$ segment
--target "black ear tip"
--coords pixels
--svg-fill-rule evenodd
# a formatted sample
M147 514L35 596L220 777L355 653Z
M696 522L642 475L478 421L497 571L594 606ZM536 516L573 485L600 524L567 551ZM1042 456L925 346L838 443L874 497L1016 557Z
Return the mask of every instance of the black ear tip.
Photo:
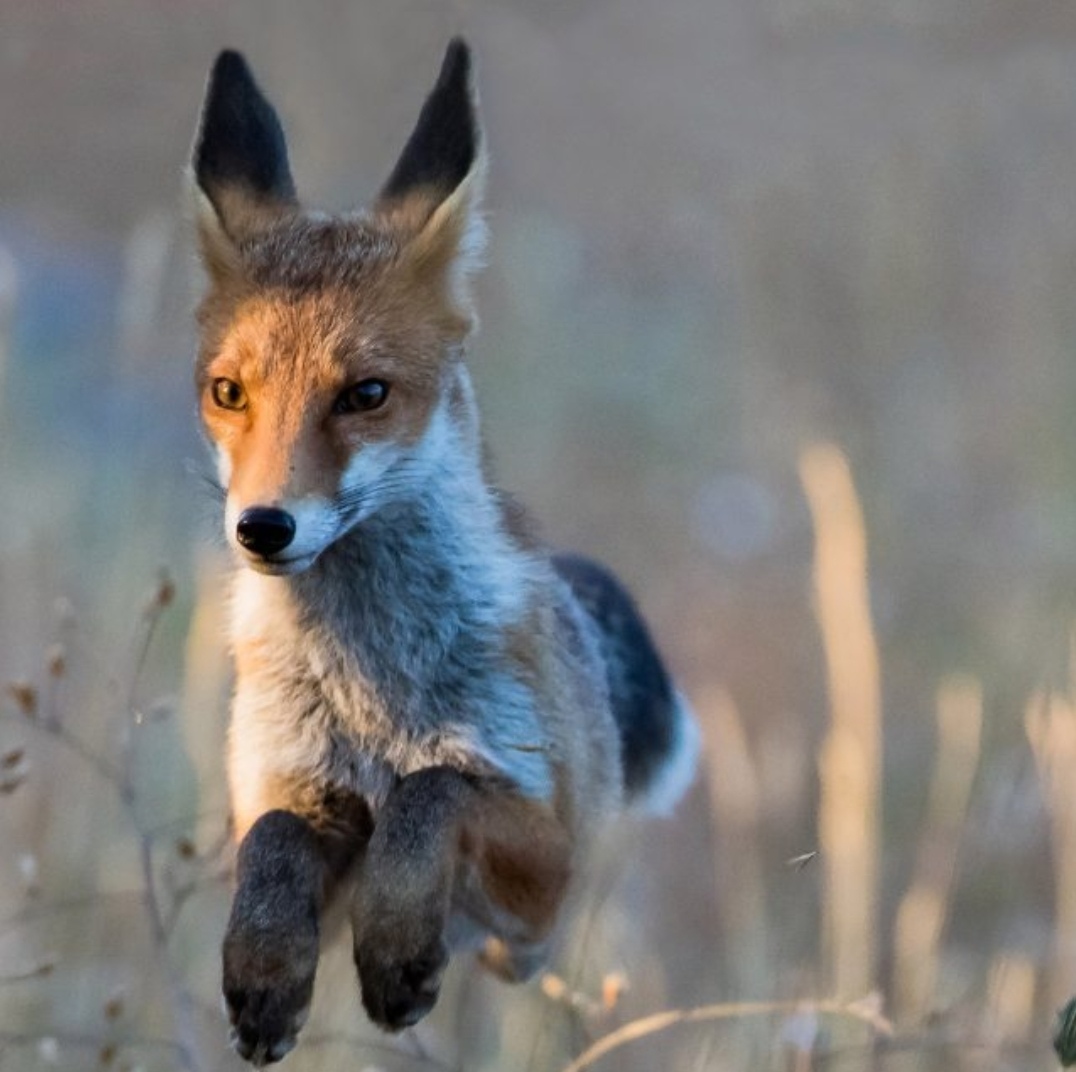
M234 49L224 49L217 57L211 70L193 155L195 177L212 201L216 190L228 185L240 185L255 196L283 201L293 200L295 192L288 165L286 144L282 128L274 109L262 93L243 55Z
M209 79L211 90L218 89L226 89L231 86L241 83L250 84L254 82L253 76L248 63L242 53L233 49L224 49L218 55L212 66Z
M225 48L218 55L214 64L214 69L219 70L223 70L229 68L243 68L247 66L245 58L242 53L235 49Z
M462 36L454 36L447 45L438 82L443 85L451 83L459 83L468 88L471 81L473 64L471 48Z
M472 57L472 51L467 41L461 35L455 35L449 41L446 47L445 58L445 65L453 67L459 65L470 66Z
M423 106L416 125L388 181L382 190L382 196L389 199L398 197L417 187L436 189L445 194L455 189L471 170L477 158L481 137L472 78L471 49L461 37L453 37L448 44L438 79Z

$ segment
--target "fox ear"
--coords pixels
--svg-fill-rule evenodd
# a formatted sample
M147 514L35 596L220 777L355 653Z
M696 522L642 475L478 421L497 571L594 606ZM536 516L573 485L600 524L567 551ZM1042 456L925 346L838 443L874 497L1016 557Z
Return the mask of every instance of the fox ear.
M472 77L471 52L465 41L458 37L452 39L447 47L439 77L423 106L415 128L381 193L382 200L393 201L419 192L427 196L435 203L451 194L467 176L478 157L481 137L477 117Z
M388 217L400 217L413 233L411 240L412 251L444 268L461 286L468 275L479 266L485 243L485 229L480 210L485 174L485 160L474 85L471 52L464 39L454 37L447 47L439 77L423 106L416 125L377 202L377 208Z
M199 230L205 257L211 267L234 256L234 243L269 219L297 203L284 134L276 112L260 90L243 56L234 50L221 51L211 70L192 159Z

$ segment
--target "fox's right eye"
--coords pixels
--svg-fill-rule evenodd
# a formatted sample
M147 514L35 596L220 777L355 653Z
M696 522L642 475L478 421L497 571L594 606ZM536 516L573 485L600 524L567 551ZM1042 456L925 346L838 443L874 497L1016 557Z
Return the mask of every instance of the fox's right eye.
M378 409L383 405L389 395L389 383L376 378L368 378L343 390L337 397L333 405L333 412L339 415L353 414Z
M211 389L213 400L219 407L230 410L241 410L245 408L247 403L245 392L237 382L226 378L218 378L213 381Z

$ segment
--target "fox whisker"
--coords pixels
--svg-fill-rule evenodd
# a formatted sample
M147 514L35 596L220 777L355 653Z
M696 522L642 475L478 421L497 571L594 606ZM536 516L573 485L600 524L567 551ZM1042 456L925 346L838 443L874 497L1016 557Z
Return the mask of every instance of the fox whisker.
M401 463L375 482L360 488L346 489L337 495L333 501L334 508L341 514L349 513L371 503L382 503L387 495L401 491L410 491L414 486L419 473L417 467Z
M207 491L214 499L223 502L227 493L222 484L201 465L193 459L186 459L184 463L185 470L198 481L203 491Z

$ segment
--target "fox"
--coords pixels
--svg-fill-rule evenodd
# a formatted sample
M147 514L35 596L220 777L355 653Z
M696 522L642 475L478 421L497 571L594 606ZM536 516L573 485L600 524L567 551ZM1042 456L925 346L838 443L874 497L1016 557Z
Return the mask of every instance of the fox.
M234 1049L257 1067L281 1060L295 1045L310 1008L326 913L338 904L350 929L362 1003L372 1022L390 1032L410 1027L433 1009L450 955L468 954L504 981L528 980L546 963L604 829L623 814L668 814L692 782L698 751L698 728L632 598L609 570L585 557L555 551L538 538L522 508L493 481L466 357L476 323L473 286L487 239L482 203L487 163L470 47L454 37L404 148L378 195L362 210L331 214L299 204L282 124L239 51L223 50L211 68L193 148L189 182L206 287L197 312L199 335L195 376L201 422L218 470L226 540L235 558L229 623L235 677L225 761L236 850L235 890L222 944L222 990Z

